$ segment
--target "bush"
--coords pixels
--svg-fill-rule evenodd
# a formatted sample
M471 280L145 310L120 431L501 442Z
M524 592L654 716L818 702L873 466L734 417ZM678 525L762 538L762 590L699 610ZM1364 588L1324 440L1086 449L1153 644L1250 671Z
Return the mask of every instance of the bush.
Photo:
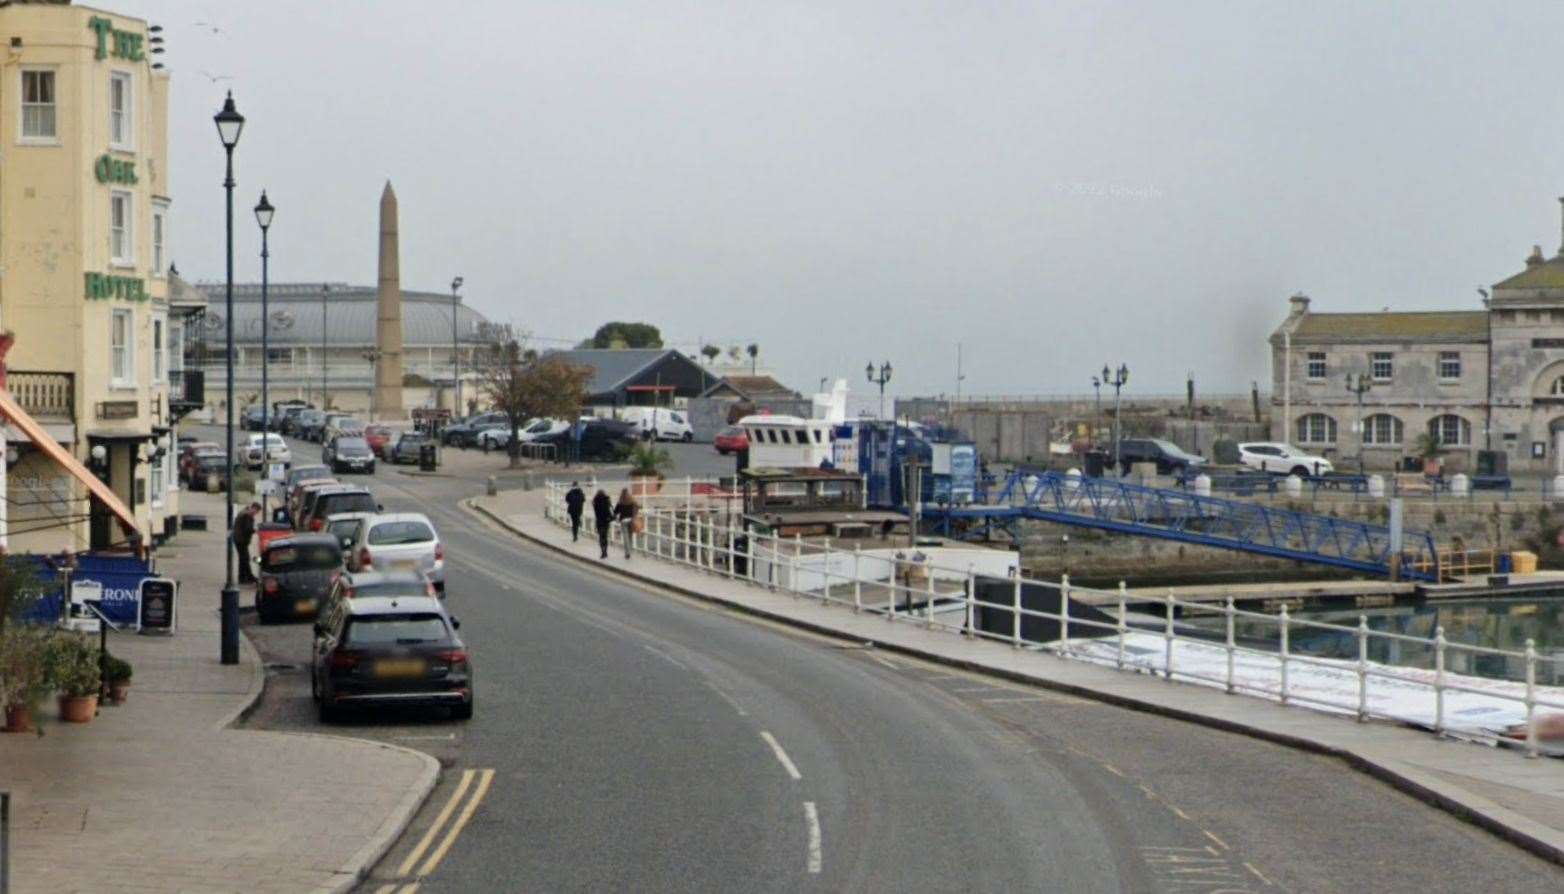
M49 639L47 664L54 687L66 696L81 697L97 695L101 687L98 660L98 650L85 635L74 633L59 633Z
M0 636L0 708L11 706L28 708L32 712L55 687L48 658L51 635L47 629L28 625L14 625Z
M122 682L127 682L131 680L133 673L133 667L129 662L111 654L105 657L105 681L109 683Z

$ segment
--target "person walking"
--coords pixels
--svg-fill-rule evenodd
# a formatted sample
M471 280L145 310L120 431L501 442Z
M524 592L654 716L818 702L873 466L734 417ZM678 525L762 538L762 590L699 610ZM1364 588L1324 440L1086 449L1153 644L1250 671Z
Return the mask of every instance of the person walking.
M251 561L250 544L255 532L255 520L261 509L259 502L252 502L249 506L242 510L234 521L232 536L234 547L237 553L238 581L242 584L255 583L255 578L251 569Z
M564 497L567 508L567 513L571 522L572 542L577 542L582 520L586 498L578 482L573 481L571 488Z
M639 508L638 504L627 487L621 491L618 503L614 508L614 517L621 523L624 542L625 559L631 558L636 516Z
M600 488L595 495L592 502L601 555L602 559L608 559L608 546L610 529L614 518L614 509L612 499Z

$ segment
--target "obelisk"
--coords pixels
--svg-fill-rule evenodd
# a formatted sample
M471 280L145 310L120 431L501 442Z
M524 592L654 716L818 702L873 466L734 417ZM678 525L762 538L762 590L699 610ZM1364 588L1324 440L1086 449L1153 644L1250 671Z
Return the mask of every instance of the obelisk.
M375 386L372 401L372 415L379 420L399 420L405 417L403 401L403 372L402 355L403 339L399 261L398 209L395 193L388 179L381 197L376 341Z

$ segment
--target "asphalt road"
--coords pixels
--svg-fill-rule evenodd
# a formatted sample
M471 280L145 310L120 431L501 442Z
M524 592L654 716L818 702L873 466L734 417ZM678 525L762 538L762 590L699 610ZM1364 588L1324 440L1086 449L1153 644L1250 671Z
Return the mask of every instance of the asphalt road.
M456 504L480 487L474 480L410 477L383 468L371 483L389 509L430 513L447 544L450 605L476 658L476 717L465 724L431 713L351 721L324 731L379 739L432 752L448 767L439 789L361 890L438 892L486 890L787 891L1387 891L1558 890L1563 871L1332 761L1209 729L977 677L766 624L625 582L600 569L575 564L485 525ZM282 666L307 662L309 625L250 628L267 661L278 665L251 726L319 731L303 673Z

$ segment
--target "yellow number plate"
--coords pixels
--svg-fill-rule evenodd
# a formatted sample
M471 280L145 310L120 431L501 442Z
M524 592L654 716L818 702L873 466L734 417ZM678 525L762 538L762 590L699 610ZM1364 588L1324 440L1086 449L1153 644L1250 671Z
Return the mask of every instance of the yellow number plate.
M314 612L316 607L313 599L301 599L296 601L295 606L296 613L307 613Z
M388 659L375 662L375 677L411 677L422 676L425 671L425 663L419 659Z

